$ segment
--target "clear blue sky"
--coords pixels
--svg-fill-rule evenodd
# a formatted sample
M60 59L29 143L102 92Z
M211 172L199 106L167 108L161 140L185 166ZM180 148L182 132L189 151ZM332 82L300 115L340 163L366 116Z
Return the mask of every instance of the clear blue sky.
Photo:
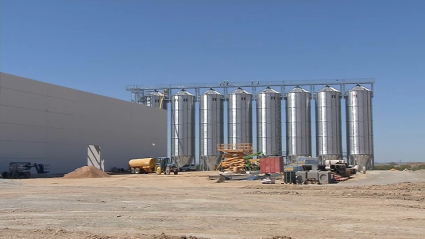
M425 13L425 0L398 1L386 0L363 1L359 0L332 1L272 0L261 1L237 0L226 1L168 0L159 1L125 0L1 0L1 71L7 73L122 99L129 100L130 94L123 89L129 84L209 83L224 80L234 81L267 80L303 80L349 78L375 78L374 117L375 157L378 162L403 161L425 161L421 150L425 145Z

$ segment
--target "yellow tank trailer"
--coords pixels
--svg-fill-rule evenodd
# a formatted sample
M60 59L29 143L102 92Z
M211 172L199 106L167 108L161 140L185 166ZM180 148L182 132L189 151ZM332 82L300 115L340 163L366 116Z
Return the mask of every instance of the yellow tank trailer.
M174 173L174 175L177 175L179 170L176 164L172 162L171 158L165 157L160 157L156 158L151 158L131 159L129 162L129 168L132 174L151 173L155 172L157 174L165 174L170 175L170 173Z
M142 158L140 159L133 159L129 161L129 166L131 173L135 174L144 173L151 173L155 172L156 161L155 158Z

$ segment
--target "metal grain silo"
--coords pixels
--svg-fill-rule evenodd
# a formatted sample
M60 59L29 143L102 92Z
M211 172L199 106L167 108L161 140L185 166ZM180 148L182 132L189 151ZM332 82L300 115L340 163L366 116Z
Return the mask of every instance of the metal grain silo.
M252 94L240 88L239 88L233 92L229 95L228 104L228 144L248 143L252 143Z
M267 156L281 156L282 154L281 114L281 93L268 87L256 95L257 131L257 152L263 152Z
M217 144L224 144L224 110L223 95L216 91L211 89L201 95L199 101L199 121L200 147L200 158L201 166L203 170L215 170L221 159L221 153L217 149Z
M288 162L295 162L298 156L311 156L311 93L304 89L297 86L297 87L285 94L286 106L286 153Z
M186 164L194 162L195 156L195 96L188 92L183 89L183 90L172 96L171 103L171 156L180 167Z
M342 138L341 115L341 99L342 97L341 92L330 86L326 86L315 94L316 135L316 154L322 164L323 164L325 160L342 160Z
M346 104L347 135L347 150L349 163L353 165L358 165L363 172L367 169L372 168L374 164L373 160L374 156L373 131L372 102L373 92L362 86L358 85L346 92L345 96Z
M161 99L162 100L164 100L164 102L162 104L162 109L167 109L167 102L165 102L165 99L165 98L163 99L164 94L155 90L154 91L148 94L145 99L146 101L146 105L153 107L160 108L161 103Z

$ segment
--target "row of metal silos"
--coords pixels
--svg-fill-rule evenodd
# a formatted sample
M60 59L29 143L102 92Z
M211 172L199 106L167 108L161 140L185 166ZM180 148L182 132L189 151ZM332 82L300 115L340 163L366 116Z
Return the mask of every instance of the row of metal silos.
M357 164L371 168L373 165L374 149L373 142L373 127L372 104L373 92L362 86L358 85L346 92L345 97L346 127L346 135L348 163L353 165ZM326 160L343 160L342 143L341 92L330 86L326 86L314 94L315 104L316 142L316 155L322 163ZM311 93L299 87L297 87L287 93L285 97L286 103L286 154L288 162L293 162L298 156L312 156L311 148Z
M296 87L284 95L273 89L267 88L256 95L257 139L257 151L261 151L268 156L282 155L282 138L281 99L285 98L286 122L286 153L287 161L291 162L300 156L312 156L311 111L311 93L300 87ZM354 164L362 160L369 160L373 158L372 101L372 92L364 87L359 85L346 92L347 147L350 164ZM338 160L342 159L341 92L330 86L326 86L315 94L316 124L316 154L321 160L332 159ZM217 144L224 143L224 96L211 88L199 97L199 126L200 160L212 170L220 159L220 154L217 150ZM195 155L195 96L185 90L181 91L171 97L171 155L180 166L194 161ZM227 111L228 139L228 144L245 143L252 143L252 105L253 97L251 93L240 88L229 94ZM148 102L157 102L162 95L157 92L152 92L152 96Z

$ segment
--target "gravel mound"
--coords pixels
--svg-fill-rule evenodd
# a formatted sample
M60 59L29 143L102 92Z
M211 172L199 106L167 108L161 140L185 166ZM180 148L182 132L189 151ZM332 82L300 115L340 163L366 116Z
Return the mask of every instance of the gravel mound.
M93 166L84 166L79 168L78 168L72 172L69 173L64 175L64 178L99 178L110 177L110 175L97 168Z

